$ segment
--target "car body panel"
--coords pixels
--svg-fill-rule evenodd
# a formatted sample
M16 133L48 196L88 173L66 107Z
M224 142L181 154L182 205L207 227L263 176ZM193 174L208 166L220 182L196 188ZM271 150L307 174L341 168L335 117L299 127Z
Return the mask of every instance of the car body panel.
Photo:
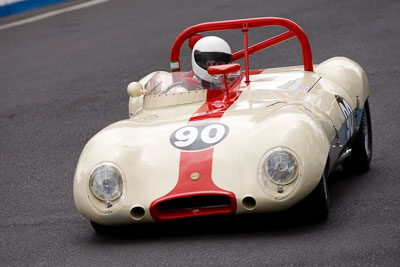
M331 141L346 121L334 96L339 95L346 99L354 110L365 101L368 94L368 87L364 80L365 74L356 64L343 58L329 60L315 67L315 73L299 71L298 67L269 69L252 76L253 81L248 87L242 82L239 90L241 94L222 115L219 122L229 127L229 135L222 141L213 147L212 181L218 187L235 194L237 205L236 213L277 211L292 206L311 192L318 184L331 148ZM182 152L170 144L171 133L187 124L192 116L206 103L195 98L187 98L184 104L167 104L172 95L168 95L153 101L152 108L141 108L130 119L114 123L97 134L89 141L82 153L76 171L74 183L74 195L77 209L91 220L103 224L119 224L155 221L150 212L151 203L172 191L177 184L179 177L179 160ZM261 159L270 150L278 147L284 147L294 152L299 160L300 170L299 179L284 188L284 193L279 193L275 184L262 185L259 176ZM95 198L88 188L88 178L92 170L101 162L111 162L119 168L124 178L124 194L109 208ZM344 78L333 81L332 71L326 65L336 70L341 63L350 68L350 73L341 66ZM241 203L246 196L252 196L257 202L256 208L249 210ZM145 211L144 217L138 219L131 216L131 209L136 206L143 207ZM318 144L312 147L310 143Z
M364 106L369 96L368 80L364 71L356 62L344 57L332 58L313 66L311 51L307 37L302 29L292 21L281 18L255 18L198 24L183 31L174 42L171 53L171 73L164 71L152 72L128 88L129 98L129 118L110 125L92 137L83 149L76 168L73 187L75 204L78 211L92 221L104 225L130 224L220 214L259 213L279 211L295 205L317 188L321 178L335 167L346 153L358 131ZM193 88L185 87L185 77L196 83L193 71L180 72L180 49L186 40L193 44L192 37L201 38L198 32L240 29L244 36L244 49L232 54L234 61L245 57L245 71L236 73L220 73L220 84L218 89L205 89L200 82ZM294 37L300 41L303 57L303 66L296 66L250 70L247 56ZM122 195L111 201L102 201L95 197L90 188L90 178L96 167L111 164L122 176ZM287 151L297 163L295 178L286 184L276 183L266 177L264 162L268 156L277 151ZM279 26L289 31L248 47L248 28ZM188 199L192 206L173 206L169 209L164 209L165 205ZM197 204L205 197L223 202L213 202L209 205Z

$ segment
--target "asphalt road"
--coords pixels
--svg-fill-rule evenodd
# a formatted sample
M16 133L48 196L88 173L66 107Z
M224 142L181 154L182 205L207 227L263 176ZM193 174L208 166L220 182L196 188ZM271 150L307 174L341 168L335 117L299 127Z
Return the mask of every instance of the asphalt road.
M0 265L8 266L37 265L61 266L66 265L134 265L145 266L168 265L232 265L375 266L400 266L400 190L398 170L400 155L400 104L400 66L400 2L395 0L356 1L352 0L320 1L262 1L143 1L122 0L109 2L24 25L0 31ZM346 56L360 63L368 74L371 91L370 100L374 141L371 169L363 175L347 175L339 168L330 180L332 206L329 220L322 223L309 222L300 215L275 215L260 217L147 226L135 228L125 235L99 236L92 229L88 221L75 210L72 193L73 174L81 150L90 137L110 123L128 117L126 85L154 70L168 70L170 49L177 34L186 27L202 22L209 21L260 16L278 16L292 19L306 31L310 40L314 62L318 63L334 56ZM300 49L295 41L274 47L260 57L250 59L253 67L262 67L301 64ZM237 50L242 45L240 37L236 38L233 32L223 35ZM268 31L252 34L249 41L261 40Z

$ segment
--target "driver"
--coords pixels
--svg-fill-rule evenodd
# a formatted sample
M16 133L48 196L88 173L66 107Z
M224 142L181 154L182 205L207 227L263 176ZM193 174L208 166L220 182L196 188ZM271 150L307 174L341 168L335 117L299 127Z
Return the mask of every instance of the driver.
M208 74L207 68L211 66L226 64L232 63L232 53L230 47L226 41L221 38L214 36L208 36L204 37L197 41L193 48L192 53L192 66L195 76L193 76L201 82L201 87L209 89L210 88L221 88L220 81L219 83L218 77Z

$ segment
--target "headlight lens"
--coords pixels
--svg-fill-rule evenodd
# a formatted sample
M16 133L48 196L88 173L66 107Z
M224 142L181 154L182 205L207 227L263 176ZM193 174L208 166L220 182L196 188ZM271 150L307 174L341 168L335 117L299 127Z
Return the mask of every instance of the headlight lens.
M291 183L297 178L298 170L298 164L294 156L290 153L282 150L283 151L276 151L268 156L264 163L264 171L266 175L273 183L282 185Z
M122 192L122 178L119 171L115 167L108 165L104 165L96 168L92 173L90 179L90 189L94 196L99 199L103 201L111 200L111 201L116 199L121 196Z

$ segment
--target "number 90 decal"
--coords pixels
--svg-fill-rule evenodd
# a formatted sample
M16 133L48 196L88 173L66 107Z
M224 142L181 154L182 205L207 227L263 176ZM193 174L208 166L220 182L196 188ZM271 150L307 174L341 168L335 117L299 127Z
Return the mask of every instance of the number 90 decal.
M225 138L229 132L229 128L225 125L221 123L213 122L204 122L202 123L196 123L190 124L177 130L173 132L170 138L170 141L173 146L179 149L192 151L205 149L213 146L217 144Z

